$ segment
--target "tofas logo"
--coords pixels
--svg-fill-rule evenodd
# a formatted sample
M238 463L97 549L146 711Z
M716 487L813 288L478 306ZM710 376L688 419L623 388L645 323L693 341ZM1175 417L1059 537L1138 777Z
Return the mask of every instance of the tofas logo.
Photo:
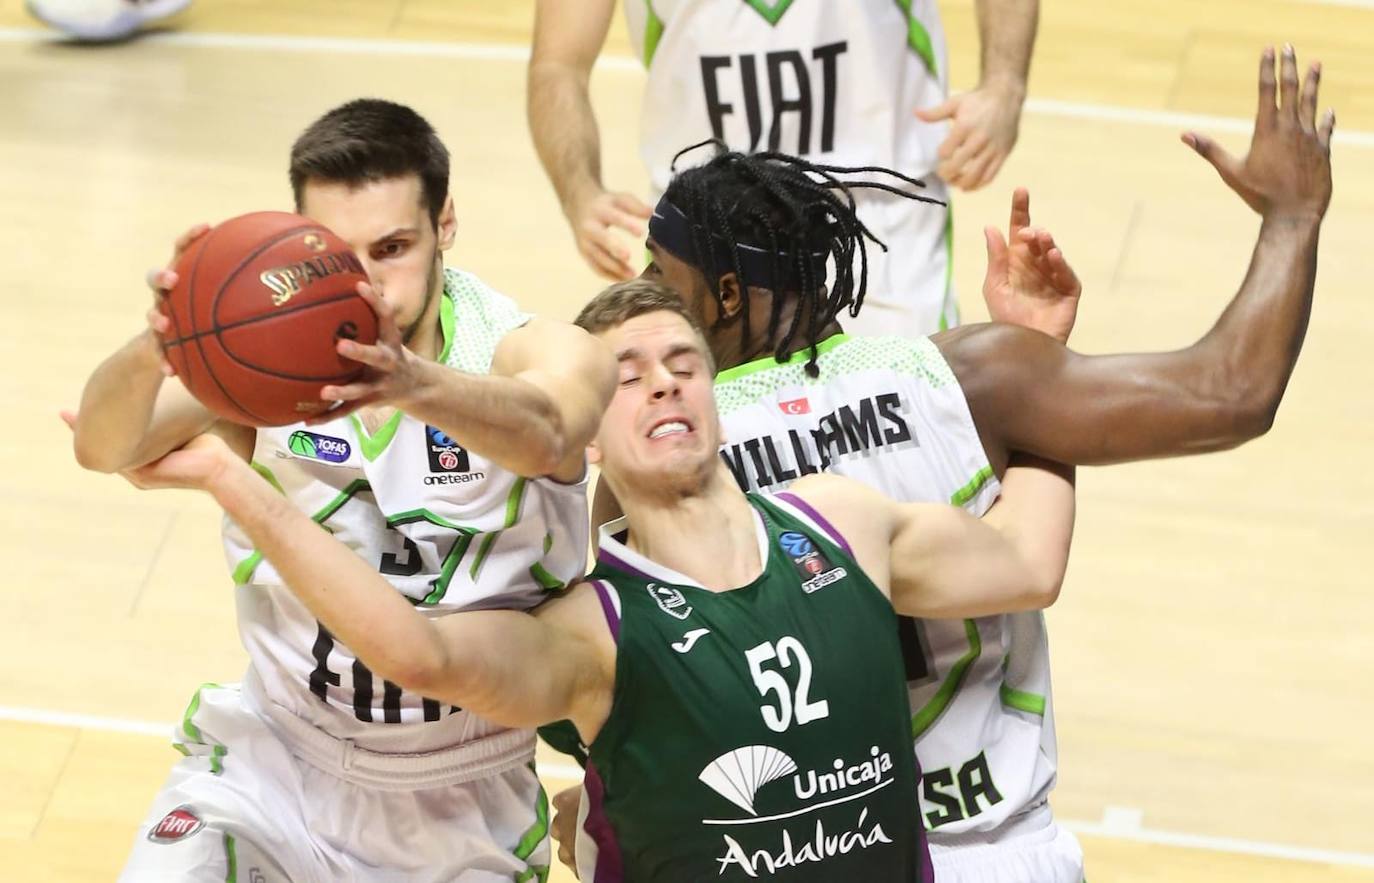
M169 812L149 831L148 840L157 843L170 843L179 841L196 833L204 826L204 822L187 805L182 805Z
M346 440L301 430L292 433L288 440L288 449L298 456L334 463L342 463L348 460L351 454L351 447Z

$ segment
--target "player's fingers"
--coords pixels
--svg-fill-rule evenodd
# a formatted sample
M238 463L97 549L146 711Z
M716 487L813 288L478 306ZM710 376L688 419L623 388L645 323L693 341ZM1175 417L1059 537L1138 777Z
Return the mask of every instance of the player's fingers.
M981 180L977 182L971 189L980 189L993 181L996 177L1005 162L1008 155L1006 151L1000 150L995 150L989 163L983 172Z
M1281 68L1279 85L1280 91L1280 110L1281 118L1285 120L1296 121L1297 117L1297 105L1298 79L1295 52L1291 44L1285 44L1281 56Z
M941 174L946 180L959 186L963 186L964 175L971 170L971 165L987 145L986 135L979 131L971 131L966 138L960 143L948 160L949 172L948 176Z
M1316 112L1321 70L1320 62L1314 62L1308 69L1302 90L1299 112L1299 122L1303 129L1309 133L1315 131L1316 123Z
M617 281L622 281L632 278L635 274L628 262L629 256L627 251L619 250L600 241L589 237L583 244L582 251L585 257L595 270L605 277Z
M1046 255L1051 269L1051 279L1056 290L1063 294L1070 296L1077 296L1081 294L1082 288L1081 283L1072 267L1068 263L1061 250L1056 247Z
M989 225L984 228L985 240L987 249L988 277L1004 276L1008 270L1009 248L1000 231L996 227Z
M319 395L320 399L327 401L336 401L348 403L356 403L379 394L375 383L363 381L345 385L327 385L322 387Z
M174 260L178 257L197 239L209 231L210 225L203 223L198 223L190 228L178 237L174 244Z
M647 231L645 221L637 215L619 209L615 207L607 207L599 219L605 227L614 227L622 230L637 238L642 238Z
M1274 71L1275 55L1273 46L1264 48L1261 54L1258 83L1257 126L1269 127L1275 122L1277 110L1275 69Z
M1324 115L1317 132L1319 143L1324 147L1329 148L1330 142L1336 122L1334 109L1328 109Z
M155 268L147 271L145 275L146 284L160 297L169 292L179 280L178 274L173 270L165 268Z
M1009 222L1010 235L1014 236L1022 229L1026 227L1031 223L1030 206L1030 199L1028 189L1024 187L1018 187L1013 190Z
M966 191L977 190L987 180L987 171L995 158L993 150L985 150L975 155L961 170L957 186Z
M1194 132L1188 132L1181 135L1181 140L1216 168L1219 173L1229 182L1240 169L1240 161L1208 136Z
M963 145L970 133L970 129L957 123L951 127L949 133L939 146L937 153L938 159L946 162L952 159Z
M614 193L612 202L619 210L643 219L648 220L652 215L652 208L644 202L631 194L623 193Z
M172 323L169 317L156 307L148 309L146 315L146 319L150 328L157 333L164 336L168 334L172 331Z
M934 107L916 109L914 113L916 117L927 123L933 123L952 118L957 111L962 96L955 96Z
M395 370L397 359L395 347L383 345L369 345L345 338L339 338L336 342L336 352L341 356L368 366L386 374Z

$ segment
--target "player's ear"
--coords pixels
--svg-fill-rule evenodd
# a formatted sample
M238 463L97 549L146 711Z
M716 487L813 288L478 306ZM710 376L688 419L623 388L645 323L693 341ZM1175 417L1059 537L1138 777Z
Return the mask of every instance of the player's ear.
M728 322L732 320L739 314L743 307L742 299L744 295L735 272L730 272L721 276L717 284L722 319Z
M452 247L456 238L456 217L452 195L446 195L437 220L437 234L438 248L442 251L447 250Z

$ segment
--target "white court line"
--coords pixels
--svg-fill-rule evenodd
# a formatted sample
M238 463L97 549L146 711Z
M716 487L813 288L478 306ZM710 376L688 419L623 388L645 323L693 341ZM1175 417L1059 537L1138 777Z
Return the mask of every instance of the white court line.
M382 39L178 32L152 33L139 39L139 43L187 47L223 48L285 52L324 52L466 59L524 63L529 59L529 48L517 45L452 42L429 42ZM1254 122L1250 119L1063 101L1030 97L1025 104L1025 112L1033 115L1198 130L1249 133ZM63 43L63 38L49 30L30 28L0 28L0 43ZM1334 141L1341 146L1374 148L1374 132L1341 129L1338 122ZM631 56L603 55L596 61L599 69L622 71L642 70L640 62ZM1360 2L1374 5L1374 0L1314 0L1314 2ZM107 51L97 47L85 51Z
M1210 851L1363 868L1374 868L1374 854L1320 849L1268 842L1149 829L1143 826L1143 813L1135 808L1107 807L1100 822L1093 822L1059 819L1060 824L1078 834ZM0 720L105 731L168 737L174 728L173 724L86 715L35 708L0 706ZM542 763L538 768L545 777L576 782L583 773L574 765L562 763Z

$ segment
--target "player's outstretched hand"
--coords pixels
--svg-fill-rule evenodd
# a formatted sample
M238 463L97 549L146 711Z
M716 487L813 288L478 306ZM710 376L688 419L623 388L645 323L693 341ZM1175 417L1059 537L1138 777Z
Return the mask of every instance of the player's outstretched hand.
M632 249L614 230L625 231L636 243L642 243L647 229L647 220L652 216L652 208L631 194L604 190L568 205L567 212L579 251L592 269L608 279L622 281L632 278L639 272L631 263Z
M1006 89L984 86L972 91L953 96L937 107L915 110L915 116L929 124L951 119L952 124L948 135L939 148L937 172L947 183L966 191L979 189L991 181L999 171L1017 141L1022 102L1019 96Z
M1031 226L1029 194L1025 188L1017 188L1013 194L1007 240L993 225L984 228L989 261L982 293L992 319L1036 329L1066 343L1075 323L1082 290L1081 283L1049 231Z
M151 269L146 273L145 279L153 294L153 303L144 316L150 329L149 341L160 348L160 338L171 331L171 321L161 309L162 301L177 283L178 275L173 269L187 248L210 230L209 225L203 223L192 226L175 241L173 255L166 267ZM174 376L174 368L165 357L159 357L160 367L165 376Z
M580 810L581 788L574 786L555 794L552 801L555 809L552 825L552 836L558 844L558 859L577 876L576 857L577 822Z
M369 345L346 339L337 340L336 348L341 356L363 364L365 368L362 378L353 384L324 386L319 394L322 400L341 402L339 406L322 413L306 421L312 425L335 419L366 405L388 402L403 407L406 398L418 385L421 360L408 349L396 321L394 308L377 294L369 283L359 282L356 291L370 304L378 319L378 334L376 344Z
M1185 131L1180 138L1214 166L1226 184L1260 215L1287 214L1323 217L1331 197L1330 141L1335 124L1334 110L1329 109L1317 120L1318 91L1321 69L1319 61L1311 64L1300 87L1294 47L1286 45L1282 51L1277 85L1274 68L1275 54L1273 47L1265 48L1260 60L1257 115L1249 151L1243 158L1235 157L1206 135Z

